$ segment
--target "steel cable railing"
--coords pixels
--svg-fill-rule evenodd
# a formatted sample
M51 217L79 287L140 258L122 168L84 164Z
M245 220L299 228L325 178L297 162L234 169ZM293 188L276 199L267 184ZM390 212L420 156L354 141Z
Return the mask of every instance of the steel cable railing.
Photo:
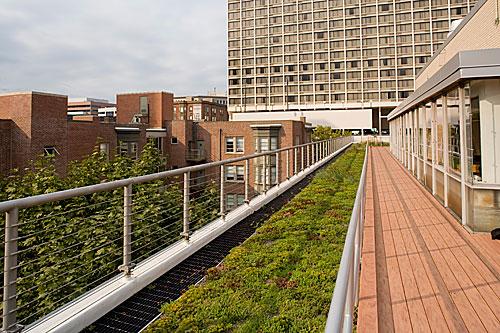
M0 202L0 212L6 212L3 230L3 262L4 282L3 286L2 327L5 332L15 332L20 325L28 325L87 292L107 280L122 274L129 275L133 273L135 265L183 239L189 243L193 233L209 223L218 219L222 221L233 211L248 204L254 199L327 158L336 151L352 142L351 136L322 141L221 161L94 185L4 202Z
M334 292L328 315L325 331L327 333L352 332L354 309L358 302L359 282L359 278L362 242L365 205L365 191L368 156L368 145L365 154L365 158L355 201L345 241L339 269L337 275Z

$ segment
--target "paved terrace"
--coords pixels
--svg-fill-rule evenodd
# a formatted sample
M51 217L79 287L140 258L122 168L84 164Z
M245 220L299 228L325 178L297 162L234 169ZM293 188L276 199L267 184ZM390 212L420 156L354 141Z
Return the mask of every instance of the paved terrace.
M416 181L401 164L394 159L387 148L371 148L369 157L367 178L366 209L358 317L358 332L500 332L500 241L492 241L489 234L471 234Z

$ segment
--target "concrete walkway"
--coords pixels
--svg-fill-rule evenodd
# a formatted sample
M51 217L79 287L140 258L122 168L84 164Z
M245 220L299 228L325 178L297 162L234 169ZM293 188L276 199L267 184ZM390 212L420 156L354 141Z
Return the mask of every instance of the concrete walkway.
M397 160L393 158L388 148L370 148L367 178L367 191L365 223L358 316L358 332L500 332L500 241L492 241L488 234L470 234L460 224Z

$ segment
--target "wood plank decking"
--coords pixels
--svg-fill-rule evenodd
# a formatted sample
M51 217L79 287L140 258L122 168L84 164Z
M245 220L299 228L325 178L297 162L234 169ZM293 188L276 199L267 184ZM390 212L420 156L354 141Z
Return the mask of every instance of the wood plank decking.
M500 332L500 241L494 241L486 234L471 234L464 229L455 218L394 159L386 148L370 148L367 178L366 207L358 315L358 332Z

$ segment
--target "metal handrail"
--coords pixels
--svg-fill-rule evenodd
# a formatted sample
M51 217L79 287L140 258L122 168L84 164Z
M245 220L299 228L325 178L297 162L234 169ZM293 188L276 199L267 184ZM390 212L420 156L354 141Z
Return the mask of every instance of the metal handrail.
M344 247L331 304L329 310L325 331L326 333L352 332L354 307L358 304L359 277L361 254L364 214L366 178L368 155L368 145L367 145L364 162L356 197L344 245Z
M157 173L108 182L56 192L0 202L0 212L6 212L15 208L22 209L57 201L66 200L75 197L87 195L99 192L115 190L126 186L146 183L171 177L180 176L187 172L194 172L227 164L234 163L291 150L303 147L308 147L316 144L329 142L331 140L325 140L321 141L308 143L291 147L282 148L277 150L249 155L241 157L212 162L198 165L185 167L173 170L165 171Z
M23 209L105 191L123 189L123 230L122 263L118 268L129 278L134 271L132 242L133 212L133 185L142 184L159 180L164 180L169 177L183 176L183 189L182 223L183 229L181 233L188 245L193 231L190 214L191 176L194 172L209 169L220 168L220 185L218 194L220 203L219 219L224 222L227 215L224 196L230 187L225 185L225 165L245 161L245 174L244 179L245 201L247 205L253 200L250 196L250 161L265 156L275 156L276 160L275 170L278 187L295 176L303 175L352 143L352 137L342 137L337 139L329 139L236 158L219 161L141 176L35 196L0 202L0 212L5 212L4 265L4 274L2 328L4 332L13 332L18 330L18 323L16 302L17 292L16 283L18 279L18 230L23 226L19 222L19 211ZM266 184L266 176L263 188L264 195L274 184ZM284 165L280 167L280 160L284 156ZM263 163L265 170L267 157L263 159Z

